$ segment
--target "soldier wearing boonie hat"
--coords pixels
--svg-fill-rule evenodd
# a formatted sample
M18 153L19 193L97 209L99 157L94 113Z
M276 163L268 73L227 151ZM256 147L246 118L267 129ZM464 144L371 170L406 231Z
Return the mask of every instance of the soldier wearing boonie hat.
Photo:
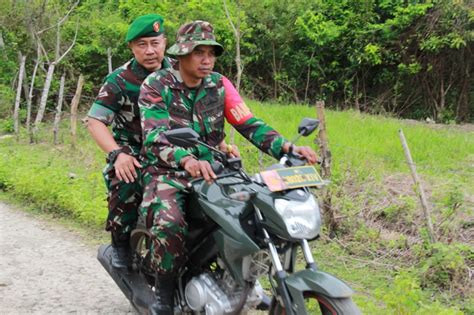
M221 44L217 42L214 34L212 25L208 22L198 20L184 25L178 30L176 41L174 45L170 47L167 51L168 54L178 56L186 55L190 53L199 45L208 45L214 47L216 56L221 56L224 50Z
M166 130L183 127L193 128L209 146L222 148L221 144L225 136L224 125L226 120L240 133L260 149L275 158L279 158L291 148L306 157L309 162L314 163L316 158L313 149L294 146L271 127L253 115L229 80L222 75L213 71L216 56L222 55L224 48L216 41L211 23L203 21L195 21L184 25L178 30L176 43L167 50L168 54L176 56L178 63L171 68L156 71L145 79L141 88L139 102L144 140L142 151L142 172L144 187L143 200L139 211L142 216L148 218L147 226L153 237L151 264L158 274L157 279L162 279L160 287L174 293L175 278L180 268L185 262L184 241L187 230L184 207L186 180L165 175L170 169L179 170L185 169L193 177L202 177L207 181L212 181L216 177L209 164L214 160L211 151L203 146L187 149L171 145L162 134ZM164 314L171 314L173 298L172 294L159 299L161 309L165 309L167 303L169 312Z
M105 168L103 172L108 193L108 207L109 213L106 223L106 230L111 232L113 251L111 264L117 268L127 267L130 263L130 255L129 240L131 230L135 227L137 219L137 210L142 198L142 194L140 165L138 158L142 142L139 111L137 102L141 83L152 71L171 67L177 60L165 57L166 39L164 33L164 18L157 14L149 14L136 18L130 25L125 39L128 44L134 57L129 61L108 75L88 113L87 126L92 136L99 146L107 155ZM108 125L112 125L112 133L107 129Z

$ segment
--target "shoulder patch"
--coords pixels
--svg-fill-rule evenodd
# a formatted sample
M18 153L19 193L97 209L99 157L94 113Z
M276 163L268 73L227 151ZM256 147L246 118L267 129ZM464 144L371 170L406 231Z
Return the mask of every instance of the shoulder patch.
M104 98L108 96L108 94L105 88L103 87L102 86L98 94L97 98Z

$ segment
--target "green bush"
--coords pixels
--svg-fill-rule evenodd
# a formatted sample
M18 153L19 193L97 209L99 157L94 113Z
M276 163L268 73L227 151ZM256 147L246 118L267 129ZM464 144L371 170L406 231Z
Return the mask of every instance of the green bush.
M37 205L42 209L58 213L63 216L77 218L77 220L88 225L102 226L107 213L105 189L99 170L88 169L78 164L82 161L71 158L58 159L55 155L59 152L48 151L43 145L34 146L22 145L16 145L12 148L9 144L14 143L10 138L0 142L0 160L0 186L24 200Z
M382 214L387 221L393 223L399 222L408 223L412 222L414 213L416 209L416 202L413 197L409 196L400 195L395 202L390 205L382 210Z
M13 119L9 118L1 120L0 121L0 133L10 133L14 132L14 124Z
M425 294L420 287L419 281L413 272L402 272L394 278L393 282L389 287L376 290L376 296L383 300L386 306L384 314L409 315L414 314L421 314L432 315L434 314L453 315L464 314L457 308L449 308L436 301L428 305L422 302L422 301L426 299Z
M421 259L421 268L420 272L421 278L421 282L424 287L428 287L437 288L450 291L454 290L462 292L469 286L469 268L465 259L474 259L474 253L473 249L466 245L462 244L451 244L435 243L429 247L430 251L425 259Z

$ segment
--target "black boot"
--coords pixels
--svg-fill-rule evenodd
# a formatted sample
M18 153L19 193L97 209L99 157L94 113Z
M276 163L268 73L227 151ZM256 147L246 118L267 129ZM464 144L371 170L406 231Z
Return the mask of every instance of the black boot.
M118 233L112 233L112 245L113 251L111 257L111 265L115 268L126 268L131 265L131 252L129 243L129 239L127 235L118 235Z
M156 300L150 307L149 314L154 315L174 315L174 300L175 282L176 278L172 273L167 275L157 275L155 283L155 296Z
M257 306L257 310L264 310L262 311L268 310L270 309L271 299L269 296L264 293L263 294L263 295L261 303Z

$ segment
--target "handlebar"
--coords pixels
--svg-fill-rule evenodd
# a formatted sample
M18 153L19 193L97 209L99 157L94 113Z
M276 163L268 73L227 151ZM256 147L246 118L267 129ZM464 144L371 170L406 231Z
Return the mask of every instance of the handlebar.
M187 171L183 170L184 171L171 171L170 174L171 175L178 178L187 178L192 176Z
M286 154L280 159L280 164L283 165L290 167L293 166L302 166L306 164L306 159L302 156L298 154L293 152L290 152Z
M191 174L185 170L180 170L182 171L168 171L167 174L179 178L190 178L191 176ZM224 170L224 165L223 167L222 163L216 161L211 164L211 168L213 172L217 175L221 174ZM202 177L197 177L200 178Z

